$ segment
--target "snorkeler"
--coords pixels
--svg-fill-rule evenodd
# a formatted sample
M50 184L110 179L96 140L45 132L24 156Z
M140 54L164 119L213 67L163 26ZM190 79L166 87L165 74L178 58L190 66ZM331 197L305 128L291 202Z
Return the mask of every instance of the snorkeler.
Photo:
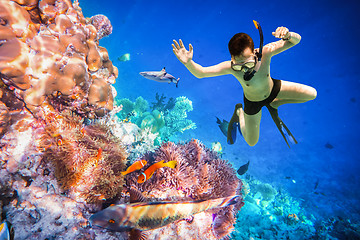
M255 146L259 138L260 124L263 106L267 107L273 119L288 145L289 145L287 138L297 143L289 130L281 120L278 115L277 108L281 105L289 103L302 103L316 98L317 93L315 89L309 86L297 83L281 80L273 79L270 75L270 65L271 57L288 49L299 43L301 39L300 35L294 32L290 32L286 27L279 27L271 35L281 39L263 46L263 38L261 28L258 22L253 21L260 34L260 47L254 50L254 43L251 37L245 33L237 33L229 41L228 46L231 57L231 61L225 61L214 66L204 67L196 63L192 60L193 56L193 46L189 43L189 51L185 48L181 38L179 41L173 40L173 51L176 56L195 77L199 78L219 76L229 74L235 76L242 86L244 94L244 107L241 103L236 104L234 113L229 123L228 132L227 136L229 145L235 143L236 131L238 128L248 145Z

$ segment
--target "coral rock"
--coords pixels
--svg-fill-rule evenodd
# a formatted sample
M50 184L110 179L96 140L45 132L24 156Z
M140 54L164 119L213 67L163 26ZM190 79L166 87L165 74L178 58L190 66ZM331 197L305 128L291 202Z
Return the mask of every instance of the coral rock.
M105 110L111 111L113 108L113 98L111 93L111 89L110 85L101 79L94 79L93 83L90 88L89 90L89 94L88 98L90 104L98 106L100 108L107 109Z
M15 92L17 98L21 99L34 114L45 101L60 109L66 108L90 118L104 115L113 108L113 92L108 84L114 84L118 73L117 68L113 66L106 49L98 46L98 39L111 33L112 28L109 20L103 15L94 16L91 21L86 21L77 1L73 3L69 0L19 0L15 1L0 1L0 33L1 37L0 54L0 76L4 84L10 89L14 87L20 91ZM95 94L94 89L101 92Z
M11 118L10 113L8 109L4 103L0 102L0 136L1 138L6 131L7 131L9 126L10 126L10 120Z
M111 34L113 29L109 19L105 16L100 14L98 15L92 16L90 20L91 20L91 24L94 25L97 30L97 38L100 39Z

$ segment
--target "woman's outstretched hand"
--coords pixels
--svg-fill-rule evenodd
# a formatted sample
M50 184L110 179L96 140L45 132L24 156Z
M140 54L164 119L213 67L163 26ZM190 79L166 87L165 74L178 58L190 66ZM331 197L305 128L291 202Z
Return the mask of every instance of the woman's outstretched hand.
M174 43L172 44L173 50L174 53L181 63L186 64L192 60L193 56L193 48L191 44L189 44L189 51L187 51L181 39L179 39L179 45L178 42L175 40L173 40Z
M288 28L284 27L279 27L274 31L276 32L272 32L272 35L276 37L276 38L280 38L286 40L284 39L289 39L290 37L290 33Z

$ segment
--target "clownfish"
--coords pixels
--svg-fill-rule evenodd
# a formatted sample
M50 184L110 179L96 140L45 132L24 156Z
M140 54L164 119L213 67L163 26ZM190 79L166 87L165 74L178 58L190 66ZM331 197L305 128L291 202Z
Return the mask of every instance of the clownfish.
M160 168L165 167L175 168L175 167L177 163L175 160L164 163L164 160L161 161L156 163L155 163L148 168L142 173L139 175L137 183L142 183L151 178L155 171Z
M96 159L99 160L101 158L102 154L103 151L101 147L98 149L98 152L96 156Z
M128 167L126 171L121 172L124 176L130 173L140 169L146 165L147 163L147 161L145 160L139 160L135 162L130 166Z

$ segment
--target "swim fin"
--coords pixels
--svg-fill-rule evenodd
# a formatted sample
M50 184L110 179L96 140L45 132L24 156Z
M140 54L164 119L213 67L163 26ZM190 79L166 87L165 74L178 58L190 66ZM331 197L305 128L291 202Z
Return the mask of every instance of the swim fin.
M239 121L239 116L237 115L237 111L240 107L241 109L243 104L239 103L235 105L235 109L231 119L228 126L227 137L227 143L230 144L234 144L236 140L236 132L239 131L241 136L240 124Z
M278 115L278 110L272 107L268 104L266 106L274 122L282 135L288 146L290 149L289 141L291 141L295 143L296 144L298 143L294 136L293 135L288 128L280 118Z

